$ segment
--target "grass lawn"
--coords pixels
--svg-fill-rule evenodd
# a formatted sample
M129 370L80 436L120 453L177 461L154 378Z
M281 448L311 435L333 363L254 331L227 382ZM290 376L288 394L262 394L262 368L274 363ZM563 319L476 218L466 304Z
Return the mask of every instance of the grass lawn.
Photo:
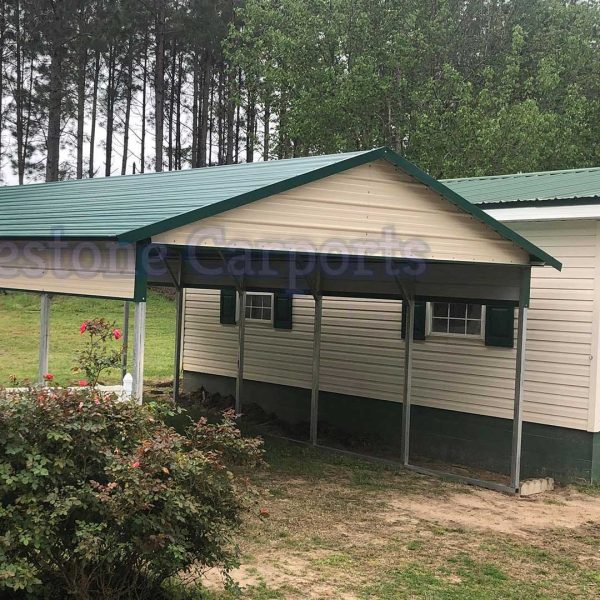
M244 523L241 539L242 566L232 574L240 589L225 592L219 574L210 572L204 576L209 592L199 592L198 597L214 600L253 599L389 599L416 598L470 600L479 599L600 598L600 497L567 488L531 499L520 499L426 477L417 474L280 441L268 441L268 470L250 474L257 491L251 510ZM261 508L268 510L268 516L261 516Z
M39 330L39 296L35 294L11 293L4 295L0 293L0 385L8 385L11 374L22 380L26 378L34 382L37 377ZM72 373L75 352L82 341L78 328L85 319L103 317L116 321L118 328L123 324L123 302L117 301L61 296L54 296L52 301L50 323L51 327L49 371L54 374L58 383L68 383L81 378ZM147 309L145 360L145 378L153 380L172 378L174 345L175 313L175 303L159 294L150 292ZM116 371L103 379L107 383L117 383L120 376ZM133 308L131 309L130 331L133 331Z

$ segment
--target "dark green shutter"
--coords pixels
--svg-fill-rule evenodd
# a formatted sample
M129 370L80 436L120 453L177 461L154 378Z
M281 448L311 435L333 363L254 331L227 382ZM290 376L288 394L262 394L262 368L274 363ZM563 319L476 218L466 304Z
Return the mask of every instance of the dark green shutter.
M509 347L510 348L514 347L514 309L505 307L493 306L488 305L486 308L485 339L485 346Z
M291 330L293 323L293 295L275 292L274 297L274 328L277 329Z
M236 324L237 291L233 288L226 288L221 290L220 297L220 324Z
M423 301L415 301L413 340L425 340L426 336L426 307L427 303ZM402 315L401 336L404 340L406 333L406 319L408 308L403 300L402 307Z

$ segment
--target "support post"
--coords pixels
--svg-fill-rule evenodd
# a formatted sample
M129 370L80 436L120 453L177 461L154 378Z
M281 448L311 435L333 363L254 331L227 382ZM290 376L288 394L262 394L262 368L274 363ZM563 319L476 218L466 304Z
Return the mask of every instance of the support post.
M39 352L39 359L38 363L39 367L38 376L38 380L39 384L45 384L44 375L48 374L49 356L49 336L50 314L50 306L51 302L50 297L47 293L41 293L40 312L40 329Z
M176 294L176 335L175 344L174 367L173 397L175 402L179 400L181 376L182 335L183 329L183 316L184 312L183 308L184 302L184 291L182 288L178 288Z
M183 256L179 253L177 264L177 274L173 277L173 281L176 291L176 330L174 356L173 401L178 403L180 392L181 370L182 343L182 339L184 312L184 290L182 286L183 272Z
M244 352L245 330L246 296L245 290L241 289L238 292L239 317L238 315L238 357L235 400L235 409L237 416L241 415L242 405L243 382L244 368Z
M404 388L402 414L402 428L401 455L402 461L405 466L409 464L410 442L411 397L412 389L412 358L414 327L414 298L406 298L405 299L405 305L408 310L406 318L404 370Z
M310 441L315 447L318 442L318 424L319 402L320 364L321 333L322 325L322 305L323 303L321 295L315 295L315 302L314 328L313 341L312 385L311 398L310 431Z
M146 308L146 302L136 302L134 312L134 331L133 354L133 398L141 404L143 397L144 371L144 359Z
M128 361L129 337L130 308L130 303L126 300L124 303L123 336L123 345L124 351L122 357L122 368L121 381L127 373Z
M524 380L526 361L526 340L527 318L529 298L529 280L530 274L528 270L524 276L521 286L521 294L518 312L517 341L514 407L511 464L511 486L516 492L520 487L523 409L523 396Z

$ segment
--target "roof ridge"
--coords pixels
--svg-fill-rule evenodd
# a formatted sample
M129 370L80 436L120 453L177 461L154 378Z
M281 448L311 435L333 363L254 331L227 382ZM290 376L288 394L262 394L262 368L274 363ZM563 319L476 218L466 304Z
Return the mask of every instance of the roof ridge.
M441 179L440 181L445 182L479 181L518 178L541 176L545 176L571 174L583 172L591 172L600 171L600 166L594 167L584 167L569 169L563 169L546 171L526 172L513 173L498 175L477 176Z

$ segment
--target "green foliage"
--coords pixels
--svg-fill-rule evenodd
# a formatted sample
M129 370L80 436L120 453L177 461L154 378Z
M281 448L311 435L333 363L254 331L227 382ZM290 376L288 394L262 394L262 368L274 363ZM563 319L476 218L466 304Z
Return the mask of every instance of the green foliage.
M189 568L217 567L226 570L235 564L236 555L232 539L243 505L244 487L230 469L236 464L259 465L262 459L261 442L241 437L231 414L225 414L221 423L212 425L203 420L192 426L185 437L163 423L164 409L117 401L91 390L64 391L44 388L15 396L0 395L0 589L13 597L42 595L48 598L162 598L162 585Z
M600 57L596 34L600 26L600 5L596 2L487 0L483 2L402 0L247 0L237 15L245 25L232 31L227 53L234 65L249 74L248 83L255 82L259 102L277 114L271 152L279 157L370 148L384 144L392 146L438 178L575 167L600 163L600 148L595 141L600 133L600 79L596 76Z

